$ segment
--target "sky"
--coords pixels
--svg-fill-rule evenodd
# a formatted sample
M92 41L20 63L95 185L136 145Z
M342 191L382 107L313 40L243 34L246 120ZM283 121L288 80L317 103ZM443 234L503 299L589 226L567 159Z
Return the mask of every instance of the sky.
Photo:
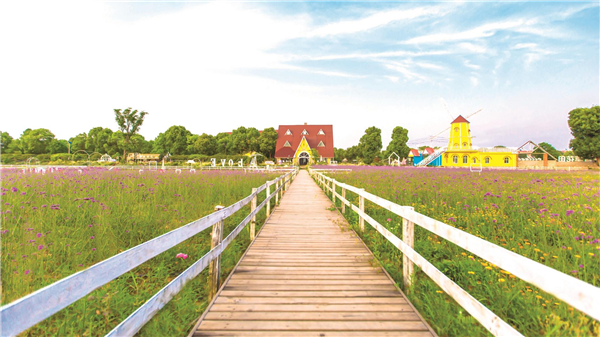
M446 146L449 123L460 114L470 120L474 146L519 146L529 140L549 143L562 150L567 149L571 136L567 121L569 110L600 104L599 67L599 2L178 2L119 2L5 1L0 4L0 42L4 49L0 56L0 129L16 138L27 128L47 128L63 140L99 126L117 129L113 109L130 107L149 112L139 133L151 140L172 125L183 125L194 134L227 132L240 126L262 128L293 124L333 124L335 147L345 148L356 144L369 126L380 127L385 149L395 126L409 129L410 145ZM440 133L432 142L429 137Z

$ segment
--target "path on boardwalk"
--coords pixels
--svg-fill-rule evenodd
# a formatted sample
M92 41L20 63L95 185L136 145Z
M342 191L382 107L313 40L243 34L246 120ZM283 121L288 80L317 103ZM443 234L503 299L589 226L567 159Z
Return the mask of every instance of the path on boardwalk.
M194 329L193 336L432 336L432 332L374 260L372 256L337 211L330 210L332 203L304 170L300 172L240 263Z

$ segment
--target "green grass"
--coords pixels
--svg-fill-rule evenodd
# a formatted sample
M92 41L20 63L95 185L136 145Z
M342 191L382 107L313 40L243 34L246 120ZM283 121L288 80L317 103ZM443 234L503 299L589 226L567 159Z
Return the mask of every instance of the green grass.
M253 187L257 187L274 178L276 174L237 173L232 172L164 173L89 169L80 174L76 169L43 175L22 174L18 171L2 171L1 273L3 305L121 252L211 213L216 205L230 205L250 194ZM104 335L210 249L210 228L159 255L103 286L22 334L32 336L57 335L81 336ZM207 269L192 281L138 333L142 336L186 336L207 305ZM248 230L244 229L223 253L221 280L225 279L250 243ZM224 237L231 232L250 211L249 205L224 221ZM265 210L257 215L257 224L263 224L265 217ZM174 257L179 253L189 254L189 258L185 260ZM264 200L265 192L259 195L258 203Z
M362 169L350 173L328 174L337 180L357 187L401 205L413 206L416 211L446 223L596 286L600 286L600 197L599 176L597 171L573 173L496 171L487 171L479 175L463 170L405 168L401 169ZM422 228L415 226L415 250L487 307L526 336L600 336L600 323L550 295ZM364 234L358 229L358 216L347 208L345 216L354 230L358 233L392 277L404 290L411 301L440 336L481 336L490 334L480 324L446 294L426 275L417 268L412 287L404 287L402 275L402 253L366 223ZM365 212L402 239L402 219L390 212L365 200ZM358 199L354 193L347 191L347 196L353 204L358 205ZM337 206L342 207L338 199Z

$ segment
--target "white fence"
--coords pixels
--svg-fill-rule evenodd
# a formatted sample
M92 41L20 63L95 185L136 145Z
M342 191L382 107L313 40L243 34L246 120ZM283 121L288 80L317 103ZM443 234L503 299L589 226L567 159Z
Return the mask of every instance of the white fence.
M523 336L483 305L445 275L413 249L414 235L414 223L505 270L517 277L536 286L542 290L553 295L595 319L600 321L600 288L558 271L451 226L414 211L411 207L401 206L356 187L339 182L311 169L311 174L316 180L333 199L339 198L342 203L342 214L346 205L359 215L359 226L363 231L365 220L403 253L404 279L407 286L411 282L413 263L420 267L430 278L495 336ZM364 199L366 199L398 215L403 218L403 240L401 240L364 212ZM353 205L345 198L347 190L357 194L359 198L359 207ZM341 195L337 193L336 186L341 188Z
M45 287L0 308L0 336L14 336L28 329L90 293L94 290L147 261L210 227L213 227L213 244L210 251L168 284L109 333L108 336L132 336L181 290L186 283L195 277L213 261L213 266L218 271L213 273L218 275L220 255L232 240L251 222L250 233L251 239L255 238L253 231L256 214L267 204L267 217L270 210L270 200L275 196L279 202L279 194L288 188L291 181L296 175L297 170L293 170L253 190L252 194L230 206L219 210L204 217L123 252ZM251 213L222 241L222 221L251 202L253 207ZM257 194L266 189L266 199L255 208ZM220 230L221 239L214 241L215 229ZM211 284L213 288L218 288L218 276L215 283ZM275 185L276 189L270 194L270 185Z

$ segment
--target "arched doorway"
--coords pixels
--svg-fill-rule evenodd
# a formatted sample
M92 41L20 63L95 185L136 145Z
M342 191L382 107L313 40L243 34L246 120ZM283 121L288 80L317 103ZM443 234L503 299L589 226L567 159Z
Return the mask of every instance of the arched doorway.
M307 152L303 152L299 154L298 158L298 162L300 166L302 166L307 165L310 161L310 156Z

